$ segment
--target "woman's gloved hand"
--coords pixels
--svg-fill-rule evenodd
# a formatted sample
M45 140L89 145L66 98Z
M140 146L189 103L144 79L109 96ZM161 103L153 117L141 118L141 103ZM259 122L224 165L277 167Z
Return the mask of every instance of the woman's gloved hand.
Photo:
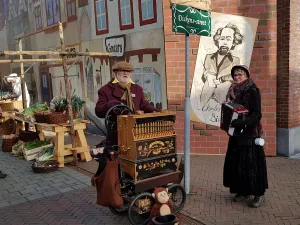
M113 106L121 104L122 103L116 100L110 100L107 104L108 109L112 108Z
M245 122L242 120L240 119L236 119L231 122L231 127L238 128L240 129L245 128Z

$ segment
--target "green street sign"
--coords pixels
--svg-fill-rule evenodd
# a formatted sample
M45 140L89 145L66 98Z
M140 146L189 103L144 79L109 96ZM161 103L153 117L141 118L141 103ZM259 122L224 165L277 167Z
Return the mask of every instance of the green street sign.
M175 4L172 4L172 31L175 32L190 34L194 34L204 36L211 36L211 14L210 12L201 10L187 6Z

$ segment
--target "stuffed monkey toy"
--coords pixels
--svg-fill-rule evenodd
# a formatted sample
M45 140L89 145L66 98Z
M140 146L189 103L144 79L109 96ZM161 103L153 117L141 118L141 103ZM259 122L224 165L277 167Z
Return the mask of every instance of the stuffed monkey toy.
M154 193L152 193L152 195L156 202L152 207L150 216L150 220L148 224L149 225L153 225L152 218L159 216L164 216L166 215L173 214L173 206L170 200L168 193L168 188L158 187L160 188L155 188ZM174 225L176 225L180 224L180 220L178 217L179 221L179 222Z

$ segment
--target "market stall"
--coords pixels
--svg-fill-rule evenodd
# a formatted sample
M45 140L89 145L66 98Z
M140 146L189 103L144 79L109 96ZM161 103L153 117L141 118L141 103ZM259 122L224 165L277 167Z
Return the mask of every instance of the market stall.
M35 126L40 140L42 141L46 140L44 133L45 129L49 128L55 133L54 146L54 160L57 160L59 164L59 167L64 167L64 157L69 155L80 154L80 159L86 161L91 161L92 159L89 153L89 149L84 132L86 128L86 124L89 122L85 120L79 121L74 121L74 127L75 135L71 136L72 140L72 143L75 143L75 147L72 146L72 144L65 144L65 133L70 132L71 126L67 123L58 125L54 124L42 123L32 122L18 116L10 116L17 122L16 133L18 135L21 128L23 122Z
M79 154L81 159L86 161L90 161L91 157L89 153L89 149L84 132L87 121L82 119L80 120L76 119L78 115L78 111L83 107L84 101L76 96L72 94L69 86L68 71L82 56L110 56L112 53L90 52L68 52L65 47L63 31L63 24L60 22L52 27L58 30L61 47L61 51L22 51L22 39L27 37L45 31L40 30L33 33L27 34L22 37L18 38L19 51L10 51L6 50L1 52L0 55L5 56L19 56L19 59L8 59L0 60L0 63L20 63L20 80L22 96L22 105L24 110L20 113L14 112L16 108L21 108L14 102L10 105L10 109L3 113L4 117L14 121L15 126L14 134L6 134L0 138L1 142L4 141L12 143L12 140L22 139L20 136L32 138L33 143L28 139L26 144L21 140L6 151L12 151L13 155L18 155L21 149L26 159L30 160L32 159L37 160L41 158L36 155L30 157L27 155L35 153L39 150L45 153L52 147L42 150L41 149L49 144L45 140L44 130L49 129L56 134L53 143L53 149L54 161L58 162L59 167L64 167L64 157L72 154L77 164L77 154ZM63 73L65 84L66 96L58 96L53 99L48 109L42 110L38 106L28 107L28 101L25 90L24 74L37 62L60 62L63 66ZM35 56L40 55L48 56L50 55L58 57L41 59L34 58L30 59L23 59L24 55ZM65 132L70 135L72 144L68 145L65 144ZM68 66L67 59L70 56L75 57L76 61L72 65ZM33 62L32 66L24 72L24 62ZM28 124L34 127L35 131L28 131ZM30 149L31 153L25 153ZM27 129L24 131L24 124Z

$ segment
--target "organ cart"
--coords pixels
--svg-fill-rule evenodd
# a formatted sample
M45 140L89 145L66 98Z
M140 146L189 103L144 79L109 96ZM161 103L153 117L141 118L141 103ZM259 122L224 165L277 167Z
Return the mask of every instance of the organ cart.
M133 115L131 110L126 105L118 105L111 108L106 115L105 122L108 132L112 132L118 135L118 143L117 150L120 161L121 179L121 189L124 205L122 209L109 208L115 214L127 213L129 220L132 224L147 224L149 220L151 208L154 203L154 200L151 194L155 187L168 187L171 201L174 203L174 213L178 213L183 208L186 198L186 194L184 188L180 185L183 175L183 162L177 164L176 141L176 136L174 128L174 124L176 120L176 112L164 111L157 113L150 113L146 114L139 112Z

